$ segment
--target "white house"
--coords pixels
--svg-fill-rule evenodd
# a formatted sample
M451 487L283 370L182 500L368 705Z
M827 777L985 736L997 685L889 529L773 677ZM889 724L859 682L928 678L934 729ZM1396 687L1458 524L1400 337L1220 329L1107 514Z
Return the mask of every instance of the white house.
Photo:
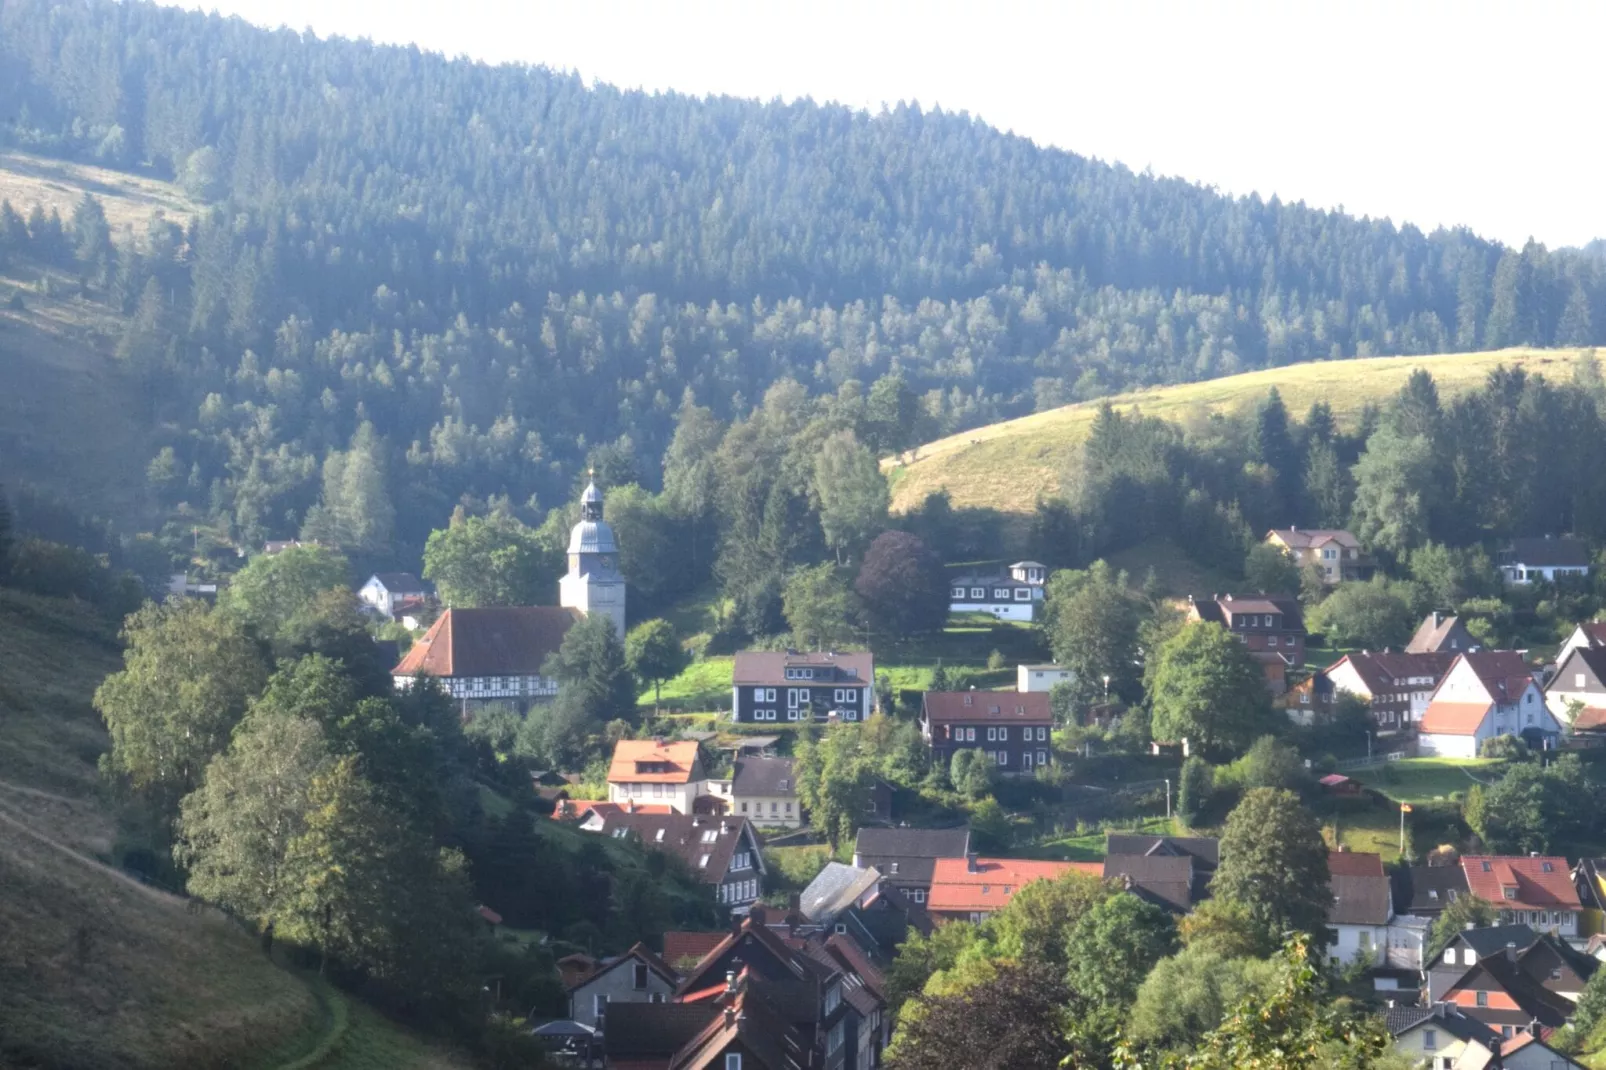
M731 779L725 780L707 780L706 793L725 802L731 815L747 818L759 827L794 828L802 825L802 809L798 799L792 759L777 757L742 757L734 760Z
M1606 647L1606 621L1591 621L1578 624L1558 651L1556 659L1558 666L1573 650L1581 648L1592 649Z
M1558 658L1556 670L1544 689L1546 705L1552 715L1571 730L1597 730L1606 724L1606 648L1576 646ZM1579 707L1577 720L1574 721L1572 710Z
M376 613L388 619L397 619L403 612L414 608L423 602L426 596L425 586L418 578L409 573L387 572L373 574L358 590L358 598Z
M1328 946L1328 956L1342 965L1362 958L1374 967L1384 965L1389 941L1389 924L1393 916L1391 886L1383 868L1380 856L1374 853L1335 851L1329 853L1330 888L1333 900L1326 923L1334 938Z
M1000 620L1029 622L1035 619L1037 610L1044 598L1048 568L1040 562L1021 561L1010 565L1007 575L960 574L949 577L950 613L986 613Z
M1500 572L1508 584L1525 585L1538 581L1553 582L1559 578L1575 578L1588 576L1592 563L1588 547L1581 539L1545 536L1541 538L1525 538L1513 540L1511 546L1501 554Z
M1483 742L1503 734L1539 736L1538 742L1550 746L1562 727L1546 707L1541 690L1521 655L1514 651L1478 651L1459 655L1441 680L1419 726L1419 754L1467 758L1476 757Z
M1024 693L1049 691L1059 683L1072 683L1076 680L1074 671L1062 666L1051 664L1022 664L1017 667L1017 690Z
M616 743L608 775L610 802L666 806L679 814L692 814L697 797L705 792L705 780L696 742L668 742L650 740L621 740Z

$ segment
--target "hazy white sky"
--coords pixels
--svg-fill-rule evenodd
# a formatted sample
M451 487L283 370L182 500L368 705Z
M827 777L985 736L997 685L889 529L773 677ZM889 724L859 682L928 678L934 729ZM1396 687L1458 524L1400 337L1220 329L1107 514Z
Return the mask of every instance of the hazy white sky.
M613 0L210 0L186 4L264 24L393 42L486 60L544 64L622 86L763 98L807 96L870 108L907 99L969 112L1036 141L1245 193L1254 191L1424 226L1466 224L1483 234L1517 244L1531 236L1554 247L1606 236L1606 200L1599 193L1603 171L1601 43L1606 42L1606 3L1267 2L1173 3L1127 0L1093 3L711 0L650 3Z

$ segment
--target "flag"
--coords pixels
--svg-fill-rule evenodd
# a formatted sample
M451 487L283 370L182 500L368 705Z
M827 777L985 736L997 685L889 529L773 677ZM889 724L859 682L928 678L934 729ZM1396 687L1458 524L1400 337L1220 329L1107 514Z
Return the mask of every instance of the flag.
M1411 804L1407 803L1401 803L1401 809L1402 813L1407 813L1412 812L1412 808Z

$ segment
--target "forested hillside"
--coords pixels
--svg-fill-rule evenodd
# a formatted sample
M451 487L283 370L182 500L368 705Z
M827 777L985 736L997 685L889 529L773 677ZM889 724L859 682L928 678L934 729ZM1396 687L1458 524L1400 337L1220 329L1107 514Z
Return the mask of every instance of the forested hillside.
M244 542L295 533L321 499L320 529L352 547L417 549L459 499L505 494L531 518L565 498L588 457L652 487L686 393L723 421L746 415L774 382L794 378L811 393L901 399L859 437L883 452L984 422L1141 385L1192 380L1304 359L1599 341L1606 328L1606 265L1597 256L1500 247L1463 231L1434 233L1209 190L1042 148L962 116L903 107L875 116L839 107L625 93L543 69L484 66L400 48L310 37L139 3L2 0L0 21L0 139L16 150L172 178L203 211L189 224L166 215L118 243L95 203L83 203L68 221L18 203L0 219L0 266L34 298L38 267L67 274L124 320L116 350L145 386L126 418L156 432L150 439L150 516L185 503Z

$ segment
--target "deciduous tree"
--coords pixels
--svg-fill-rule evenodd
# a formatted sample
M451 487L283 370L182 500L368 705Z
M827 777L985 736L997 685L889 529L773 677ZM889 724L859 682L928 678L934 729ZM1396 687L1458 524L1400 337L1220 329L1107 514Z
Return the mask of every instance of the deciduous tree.
M1173 741L1185 738L1200 746L1241 750L1273 724L1263 672L1243 643L1215 622L1190 622L1159 648L1149 667L1147 684L1153 712L1152 731L1157 739Z
M1275 933L1298 931L1313 935L1326 947L1325 924L1331 905L1326 847L1316 821L1290 790L1256 787L1247 792L1228 817L1220 842L1220 864L1211 885L1213 895L1242 901L1258 924Z

